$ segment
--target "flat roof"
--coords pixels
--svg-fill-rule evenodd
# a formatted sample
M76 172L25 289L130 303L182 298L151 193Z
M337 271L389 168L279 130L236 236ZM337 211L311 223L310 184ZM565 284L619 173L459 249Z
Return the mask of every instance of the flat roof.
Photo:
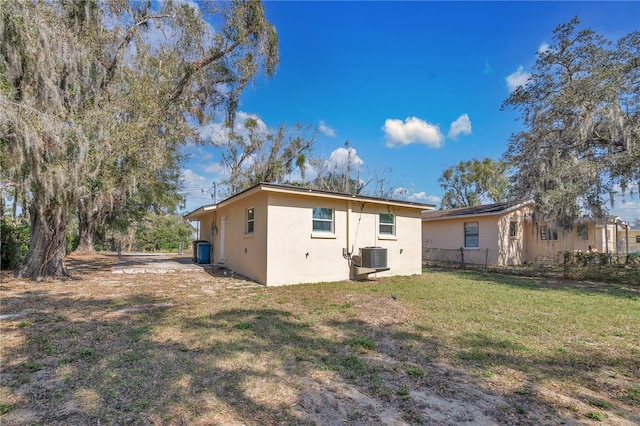
M424 220L449 219L474 216L501 215L529 204L533 204L533 200L516 200L518 201L513 201L476 206L465 207L445 210L430 211L422 213L422 219Z
M269 191L290 194L347 200L351 200L418 209L423 210L431 210L435 208L435 205L410 201L392 199L356 194L351 194L304 187L287 184L265 183L259 183L216 204L202 206L183 216L190 221L205 211L211 211L257 192L262 191Z

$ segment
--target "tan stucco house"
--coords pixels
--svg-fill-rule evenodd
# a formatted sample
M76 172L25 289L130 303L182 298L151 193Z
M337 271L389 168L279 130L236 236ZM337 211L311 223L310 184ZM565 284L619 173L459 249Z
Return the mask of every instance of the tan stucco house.
M587 252L590 248L601 253L617 253L623 250L622 243L619 239L619 230L627 225L617 217L608 217L601 219L586 217L579 218L571 231L567 232L556 228L537 217L534 211L534 201L527 200L445 210L423 212L422 217L423 248L428 255L438 256L438 251L444 252L456 250L461 252L466 263L473 263L495 265L515 265L531 262L559 262L564 251L574 252L578 251Z
M433 205L324 191L282 184L261 183L219 203L201 207L186 215L186 219L200 222L198 239L212 243L211 262L220 264L259 283L269 286L346 280L360 277L420 274L422 270L421 249L421 211L433 209Z
M640 226L630 226L628 229L619 231L618 239L621 243L622 249L627 251L630 253L640 253Z

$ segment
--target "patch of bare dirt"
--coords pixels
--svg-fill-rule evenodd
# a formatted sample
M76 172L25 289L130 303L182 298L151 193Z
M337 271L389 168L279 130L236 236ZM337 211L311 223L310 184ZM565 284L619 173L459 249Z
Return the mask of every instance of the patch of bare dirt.
M452 425L574 425L596 423L574 415L596 409L578 406L575 397L558 390L529 386L517 372L501 371L492 381L446 363L446 348L412 333L405 326L414 320L411 310L402 302L379 294L340 294L341 299L317 303L285 298L285 292L265 288L221 269L191 274L111 274L115 256L68 256L67 265L77 279L36 283L18 280L3 272L0 293L1 366L0 371L0 424L5 425L56 424L181 424ZM347 355L352 333L363 329L375 337L375 349ZM608 416L597 424L630 425L640 421L632 412L625 417ZM295 322L312 311L319 312L312 323ZM257 320L265 318L263 334L255 330ZM280 365L274 360L281 352L289 354ZM348 312L346 318L332 314L333 310ZM154 320L167 324L154 330ZM596 402L601 395L591 395Z

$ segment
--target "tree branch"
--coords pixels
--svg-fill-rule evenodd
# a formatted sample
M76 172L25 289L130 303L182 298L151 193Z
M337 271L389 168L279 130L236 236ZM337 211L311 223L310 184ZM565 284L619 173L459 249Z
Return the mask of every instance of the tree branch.
M186 65L186 71L183 77L178 84L172 95L169 99L169 103L175 102L182 94L186 86L194 75L210 64L222 58L234 50L239 46L238 41L225 49L220 51L213 55L200 61L195 61Z

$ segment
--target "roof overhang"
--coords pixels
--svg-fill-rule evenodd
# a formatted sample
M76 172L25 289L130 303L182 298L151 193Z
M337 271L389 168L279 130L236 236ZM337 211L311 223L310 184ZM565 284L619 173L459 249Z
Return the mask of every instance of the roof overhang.
M206 213L223 207L231 204L260 192L267 192L310 197L359 202L413 209L421 211L434 209L435 205L400 200L388 199L359 195L354 195L288 185L268 183L260 183L220 202L219 204L203 206L185 215L184 218L188 220L198 220Z
M524 207L534 204L533 200L526 200L509 206L502 210L496 211L475 213L463 214L453 214L444 216L426 217L422 216L422 221L450 220L457 219L475 218L482 217L498 217L507 214Z
M436 205L400 200L390 199L368 196L353 194L347 194L321 190L286 185L266 184L259 184L261 190L271 192L295 195L310 196L317 198L338 199L348 201L354 201L366 203L377 204L388 206L401 207L415 209L422 211L425 210L433 210Z
M202 206L195 210L183 216L186 220L193 220L198 221L200 217L204 215L205 213L210 211L214 211L217 209L217 205L204 205L206 206Z

